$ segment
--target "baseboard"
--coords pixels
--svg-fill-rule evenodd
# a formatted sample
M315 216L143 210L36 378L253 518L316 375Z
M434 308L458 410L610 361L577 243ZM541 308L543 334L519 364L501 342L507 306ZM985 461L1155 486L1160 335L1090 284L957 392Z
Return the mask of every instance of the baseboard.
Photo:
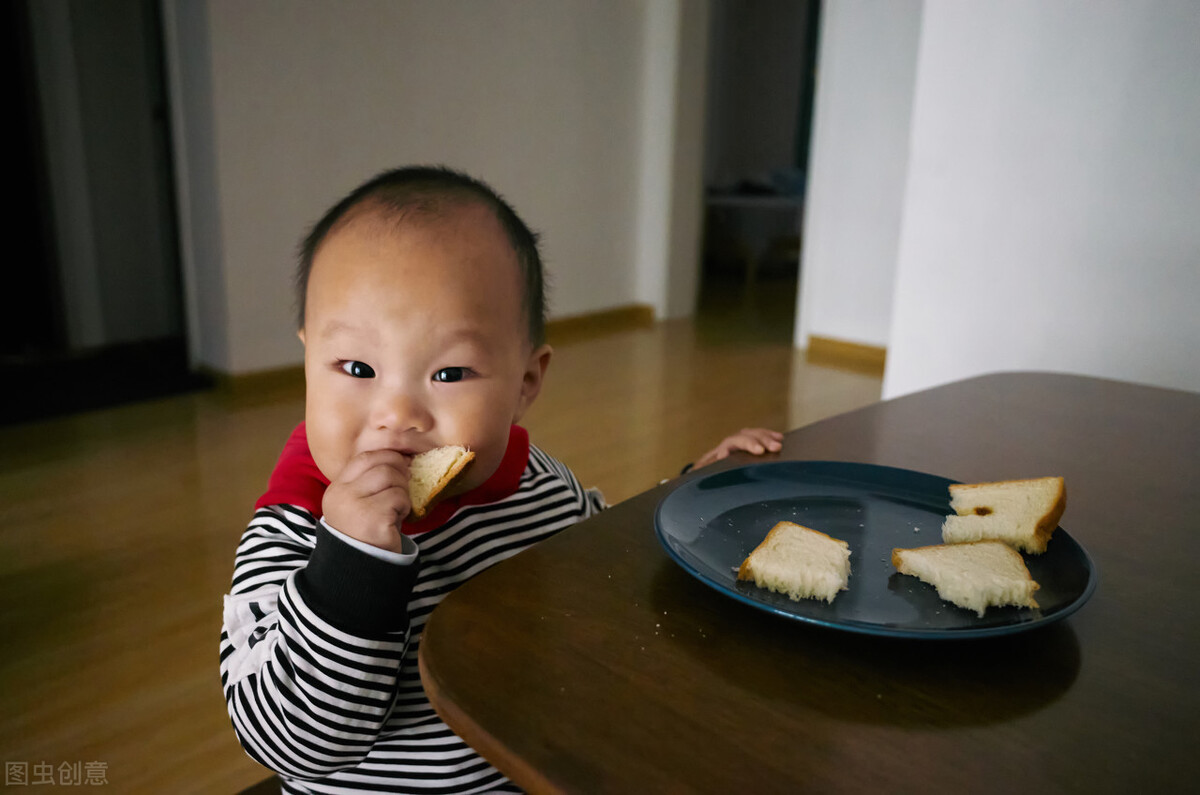
M189 368L186 342L181 336L117 344L75 351L55 351L20 357L0 357L0 383L12 385L0 392L0 425L9 425L113 407L208 389L213 384L210 378Z
M886 347L875 346L812 335L809 339L805 360L815 364L822 364L847 368L882 376L885 368L887 351Z
M602 336L609 333L649 327L655 323L655 311L651 305L633 304L594 312L549 320L546 324L546 338L552 344L560 344Z
M283 367L240 374L233 374L213 369L205 368L206 373L212 380L218 390L236 396L250 394L272 393L276 391L298 389L303 394L305 378L303 365L292 365Z

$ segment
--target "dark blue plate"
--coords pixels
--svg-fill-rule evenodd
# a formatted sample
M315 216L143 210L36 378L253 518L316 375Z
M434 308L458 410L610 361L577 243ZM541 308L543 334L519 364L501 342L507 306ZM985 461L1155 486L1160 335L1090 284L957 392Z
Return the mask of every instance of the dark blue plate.
M932 586L896 571L891 563L891 549L941 544L941 525L949 510L949 479L902 469L857 463L792 461L751 465L686 480L660 502L655 515L656 534L669 555L684 569L710 587L745 604L795 620L858 633L914 638L970 638L1022 632L1064 618L1079 609L1096 589L1096 570L1086 551L1059 526L1043 555L1023 555L1031 575L1041 586L1035 595L1039 608L991 607L983 617L940 599ZM796 601L736 579L736 569L776 523L783 520L805 525L847 542L851 551L851 573L847 589L830 604L816 600Z

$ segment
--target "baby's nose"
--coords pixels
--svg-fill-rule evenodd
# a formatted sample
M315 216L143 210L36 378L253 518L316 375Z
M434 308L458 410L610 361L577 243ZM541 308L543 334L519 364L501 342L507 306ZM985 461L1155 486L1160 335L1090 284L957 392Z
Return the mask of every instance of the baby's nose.
M432 424L432 416L425 402L418 397L401 390L388 390L380 394L375 402L374 409L373 423L376 428L403 432L408 431L424 432L429 430Z

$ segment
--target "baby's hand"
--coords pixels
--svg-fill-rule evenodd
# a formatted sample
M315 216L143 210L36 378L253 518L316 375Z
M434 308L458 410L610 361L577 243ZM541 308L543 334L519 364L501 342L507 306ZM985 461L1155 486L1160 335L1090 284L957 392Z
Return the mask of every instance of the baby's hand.
M327 523L340 532L376 547L399 552L403 551L400 525L411 509L408 487L410 472L410 459L402 454L392 450L378 450L358 454L346 464L336 481L332 482L324 494L322 507Z
M783 435L776 431L760 428L744 428L739 432L728 437L702 456L694 463L693 468L697 469L728 457L732 452L742 451L757 455L781 451Z

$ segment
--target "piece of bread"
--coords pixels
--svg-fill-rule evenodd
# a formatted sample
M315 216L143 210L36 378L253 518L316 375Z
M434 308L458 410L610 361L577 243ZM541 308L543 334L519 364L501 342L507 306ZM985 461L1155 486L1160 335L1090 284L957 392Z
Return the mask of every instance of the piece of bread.
M1032 578L1020 554L1001 541L978 541L958 544L949 544L892 550L892 563L900 573L915 576L936 588L940 598L963 608L976 611L980 618L988 606L1015 605L1025 607L1038 607L1032 595L1040 587Z
M410 467L409 491L412 516L417 519L423 518L436 499L466 468L475 458L475 453L459 445L449 445L436 448L416 455L412 460Z
M956 484L949 486L951 498L950 507L955 513L944 520L941 539L946 543L959 543L989 539L1001 540L1019 550L1034 554L1043 553L1065 509L1066 502L1065 485L1062 476L975 484Z
M759 587L785 595L796 601L806 598L821 599L831 603L840 590L846 590L850 571L850 551L847 543L820 532L791 522L781 521L773 527L762 542L752 551L738 569L738 580L752 581Z

